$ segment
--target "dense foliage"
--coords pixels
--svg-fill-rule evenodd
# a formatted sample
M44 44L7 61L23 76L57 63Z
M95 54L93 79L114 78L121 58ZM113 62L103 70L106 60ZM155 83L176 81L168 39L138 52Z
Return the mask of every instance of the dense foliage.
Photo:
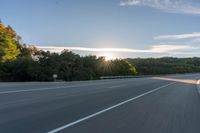
M163 58L151 58L143 59L139 58L133 59L127 59L127 61L131 63L131 64L135 66L138 72L138 73L147 75L162 74L166 74L183 73L187 73L200 72L200 58L195 58L197 57L191 58L179 58L165 57Z
M20 54L20 52L17 48L17 43L19 38L16 34L12 29L10 26L6 27L1 23L0 24L0 62L4 62L11 61L16 59L16 56Z
M60 53L52 53L39 50L33 46L28 46L20 43L20 38L10 26L4 26L0 21L0 81L50 81L54 80L53 75L56 74L58 75L57 80L71 81L76 80L87 80L98 79L102 76L115 76L130 75L143 74L147 75L158 74L188 73L195 72L200 72L200 58L173 58L169 57L161 58L151 58L143 59L139 58L133 59L124 59L126 60L118 59L106 61L104 57L88 56L82 57L79 55L67 50L65 50Z
M14 31L10 26L7 27L0 23L0 80L3 81L50 81L54 80L53 78L53 74L58 74L57 80L63 80L67 81L78 80L85 80L98 79L102 76L106 76L125 75L134 75L137 73L135 67L131 65L131 64L124 60L120 60L116 59L117 60L106 61L104 57L88 56L83 57L70 51L65 50L60 53L52 53L43 51L36 48L32 46L22 45L20 42L20 38Z

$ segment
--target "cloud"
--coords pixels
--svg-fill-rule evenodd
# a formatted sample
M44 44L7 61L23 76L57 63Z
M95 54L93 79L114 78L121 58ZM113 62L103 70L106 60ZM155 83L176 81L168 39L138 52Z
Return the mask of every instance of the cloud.
M75 51L79 51L94 52L133 52L137 53L144 52L149 52L151 51L146 50L128 49L130 48L96 48L80 47L61 47L45 46L37 46L37 48L44 50L46 50L54 52L59 52L66 49L67 50Z
M195 39L193 38L197 39L198 38L199 40L200 36L200 32L196 32L194 33L186 34L172 35L163 35L154 37L155 40L173 40L188 39Z
M176 13L193 14L200 14L200 4L197 4L189 2L189 0L185 1L187 0L125 0L121 1L120 5L123 6L145 6L158 9L166 12Z
M153 45L151 51L154 52L160 53L158 52L163 53L170 52L184 50L193 49L193 47L186 45L155 45L154 47Z
M191 41L194 43L200 43L200 37L198 38L196 38Z
M135 53L167 53L176 51L192 49L194 47L183 45L153 45L151 48L143 50L139 49L123 48L96 48L80 47L61 47L45 46L35 46L38 48L46 51L57 52L61 52L63 50L77 51L90 52L118 52Z

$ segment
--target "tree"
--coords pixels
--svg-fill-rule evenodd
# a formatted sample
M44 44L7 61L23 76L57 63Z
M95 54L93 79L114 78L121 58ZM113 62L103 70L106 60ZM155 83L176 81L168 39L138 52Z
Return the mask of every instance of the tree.
M117 59L112 61L114 62L113 63L114 67L112 68L114 68L113 75L119 76L120 75L133 75L137 74L135 67L127 61L125 60L121 60Z
M0 62L5 62L15 60L16 58L20 53L19 49L17 47L18 37L15 32L14 32L10 26L6 27L1 23L0 24Z
M20 52L16 45L13 41L11 37L5 33L0 32L0 62L5 62L15 60L16 58L20 53Z
M136 68L127 61L123 60L118 60L106 61L104 57L88 56L82 57L79 55L67 50L64 50L60 53L52 53L48 51L39 50L33 46L22 44L20 41L21 39L12 28L11 26L4 26L0 21L0 80L3 81L53 81L53 74L58 74L58 80L70 81L79 80L87 80L98 79L102 76L110 76L128 75L132 75L136 74ZM182 70L181 68L178 69Z
M200 72L200 58L176 58L168 57L165 57L161 58L149 58L143 59L139 58L133 59L127 59L127 61L131 63L131 64L135 66L138 72L138 73L146 75L163 74L183 73Z

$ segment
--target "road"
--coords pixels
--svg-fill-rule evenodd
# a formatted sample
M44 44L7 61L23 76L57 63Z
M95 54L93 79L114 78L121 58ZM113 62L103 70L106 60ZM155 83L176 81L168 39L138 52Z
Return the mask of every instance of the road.
M140 78L130 79L119 79L92 81L72 82L41 82L9 83L0 83L0 133L67 133L149 133L200 133L200 95L197 89L197 80L200 79L200 74L185 74L181 75L172 75L157 77Z

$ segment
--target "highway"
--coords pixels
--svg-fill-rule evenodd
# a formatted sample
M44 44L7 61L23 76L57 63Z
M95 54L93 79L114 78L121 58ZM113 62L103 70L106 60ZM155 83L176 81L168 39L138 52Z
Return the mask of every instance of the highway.
M26 82L22 83L18 82L14 83L0 83L0 133L200 133L200 96L197 83L200 78L200 74L178 74L166 76L125 79L115 79L105 80L87 81L65 82Z

